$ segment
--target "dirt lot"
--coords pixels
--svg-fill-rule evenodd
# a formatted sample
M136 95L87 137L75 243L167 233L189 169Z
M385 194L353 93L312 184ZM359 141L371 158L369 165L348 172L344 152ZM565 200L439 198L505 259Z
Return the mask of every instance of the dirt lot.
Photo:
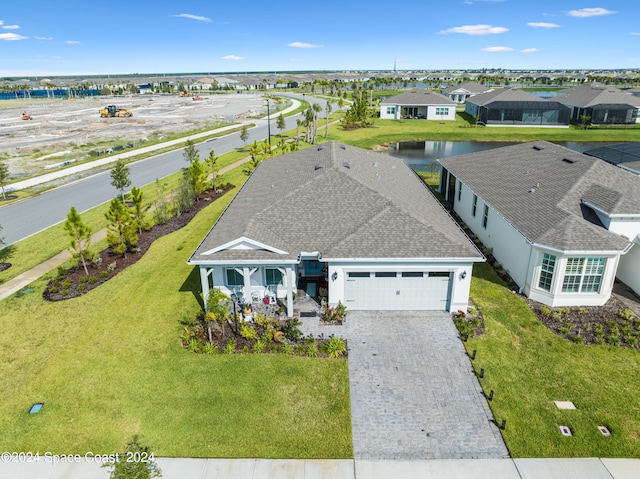
M161 137L171 132L183 132L222 122L232 122L239 119L259 116L265 105L261 95L232 93L216 95L203 95L203 100L194 100L190 97L181 97L177 95L140 95L63 100L59 99L43 100L0 100L0 159L8 158L11 177L15 179L28 175L47 172L64 162L78 159L116 145L137 144L153 137ZM99 109L110 104L131 110L132 118L100 118ZM32 120L21 120L23 111L31 116Z

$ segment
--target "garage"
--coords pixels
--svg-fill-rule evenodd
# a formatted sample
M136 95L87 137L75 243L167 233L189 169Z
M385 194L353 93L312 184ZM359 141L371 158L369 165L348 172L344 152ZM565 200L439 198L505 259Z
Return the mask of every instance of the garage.
M422 271L353 271L346 273L344 293L346 308L352 310L449 310L451 288L451 272L434 271Z

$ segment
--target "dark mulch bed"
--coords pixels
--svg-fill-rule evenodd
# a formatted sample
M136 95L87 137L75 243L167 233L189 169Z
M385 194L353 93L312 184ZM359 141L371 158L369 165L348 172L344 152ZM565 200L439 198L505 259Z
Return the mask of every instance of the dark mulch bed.
M576 307L550 308L531 300L527 301L532 310L544 325L556 334L579 344L594 345L608 344L614 346L622 346L636 349L640 347L640 319L634 314L616 297L612 296L605 305L594 307Z
M10 263L4 262L0 262L0 272L4 271L10 268L13 265Z
M166 224L153 226L150 230L144 231L140 234L135 252L127 252L126 257L114 253L110 247L101 251L98 255L99 259L94 263L88 264L89 277L87 276L81 264L68 270L60 269L58 276L50 281L43 292L44 299L51 301L59 301L81 296L112 278L129 266L136 263L145 253L155 240L165 235L173 232L187 225L199 211L224 194L220 189L216 194L212 189L202 193L192 207L189 212L170 218Z

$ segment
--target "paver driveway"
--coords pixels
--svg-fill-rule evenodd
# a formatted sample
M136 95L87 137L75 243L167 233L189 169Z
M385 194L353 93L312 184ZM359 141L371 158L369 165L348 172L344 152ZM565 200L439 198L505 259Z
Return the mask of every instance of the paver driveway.
M490 422L492 415L449 314L442 312L350 312L343 333L335 332L348 338L354 458L359 459L403 459L500 458L509 456L497 426Z

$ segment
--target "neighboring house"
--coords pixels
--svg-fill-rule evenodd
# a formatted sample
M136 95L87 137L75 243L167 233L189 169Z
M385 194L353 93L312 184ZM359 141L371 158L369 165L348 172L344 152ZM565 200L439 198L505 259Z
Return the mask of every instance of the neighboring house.
M455 102L441 94L434 93L426 89L414 89L388 98L380 103L380 119L387 119L416 118L431 120L455 120L456 106Z
M608 86L602 86L594 84L580 86L565 90L562 95L557 97L558 101L571 108L571 122L581 123L583 117L588 116L591 124L631 124L640 122L640 98L623 92L616 88Z
M584 152L585 155L594 156L635 174L640 176L640 142L627 142L607 145L598 147Z
M477 82L466 82L442 89L442 93L456 103L464 103L471 97L494 90Z
M514 88L505 88L477 95L468 99L465 108L466 113L477 119L477 122L486 126L527 126L550 127L569 127L570 109L557 101L551 101Z
M439 160L442 170L440 190L453 206L455 211L502 265L527 297L553 307L602 305L609 299L616 276L640 294L640 177L596 158L584 155L554 144L543 141L510 146Z
M473 263L485 260L482 255L414 172L402 160L390 156L332 142L262 161L243 186L187 262L199 267L205 303L212 286L228 294L241 291L245 298L259 299L274 294L285 303L289 315L293 315L293 293L301 290L317 298L321 287L328 289L328 304L344 303L349 310L466 310Z

